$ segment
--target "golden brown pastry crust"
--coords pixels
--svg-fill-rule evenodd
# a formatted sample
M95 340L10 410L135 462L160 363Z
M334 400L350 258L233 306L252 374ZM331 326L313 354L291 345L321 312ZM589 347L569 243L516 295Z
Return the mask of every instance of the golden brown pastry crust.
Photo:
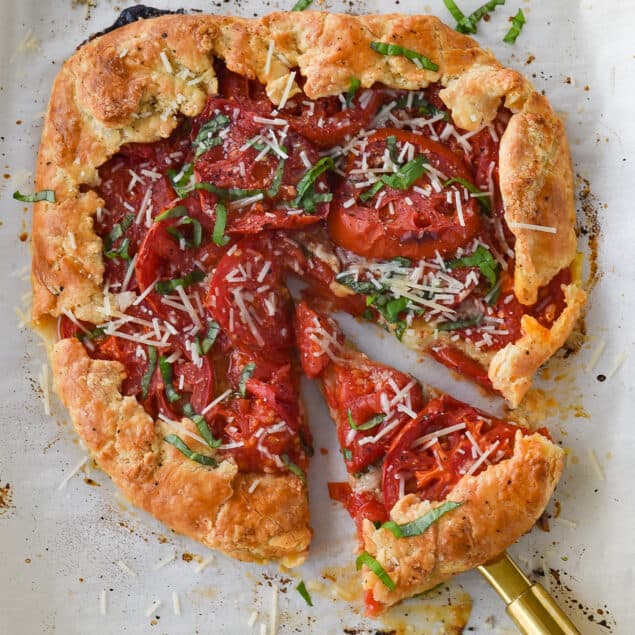
M502 66L471 39L455 32L432 16L351 16L313 12L275 13L256 20L206 15L174 15L136 22L87 43L66 62L55 80L43 130L35 181L36 189L54 189L58 202L35 204L33 231L33 318L36 325L69 310L78 318L98 324L104 316L97 310L104 304L102 242L93 229L93 217L103 202L90 188L98 184L98 168L128 142L151 142L171 135L179 115L195 116L217 87L212 58L219 57L233 71L265 83L270 99L279 102L290 73L286 61L305 77L304 91L310 99L344 92L355 75L366 88L378 82L397 88L417 89L439 80L446 88L441 94L459 125L471 130L492 119L501 102L515 113L503 140L500 167L510 182L523 184L530 177L535 187L526 201L521 192L502 187L509 217L517 222L552 223L564 229L554 235L536 236L521 229L516 233L519 257L514 283L522 301L531 301L540 283L574 256L571 215L573 203L568 153L561 126L548 104L521 75ZM121 368L115 363L90 361L77 342L61 341L52 356L59 390L79 432L100 463L132 500L183 533L242 558L255 559L303 557L309 538L304 487L291 475L265 476L252 496L244 492L253 475L239 475L229 461L214 471L196 466L161 441L162 424L152 421L135 401L120 395ZM421 70L403 58L378 55L367 45L374 40L396 43L423 53L439 65L438 72ZM524 141L516 136L529 133L535 154L525 158ZM277 53L265 75L267 51L271 40ZM190 508L171 503L177 495L191 498ZM60 372L72 362L76 372ZM261 517L274 514L266 523ZM300 90L295 82L291 94Z
M563 451L541 434L523 436L517 432L513 457L489 467L476 476L464 476L446 498L464 505L444 515L420 536L397 538L387 529L377 529L366 519L363 529L365 549L376 559L396 584L395 590L391 591L368 569L364 567L363 580L364 589L371 590L375 600L387 607L405 598L427 590L457 574L475 567L497 556L532 527L549 501L563 468ZM390 514L391 519L401 524L414 520L442 503L423 502L416 495L408 495L397 501Z
M68 409L76 429L99 466L108 474L131 502L147 511L176 531L242 560L264 561L276 558L289 566L299 564L305 559L311 535L305 483L292 474L270 474L240 473L232 459L223 461L215 469L191 461L177 449L162 440L173 429L161 420L153 421L134 397L122 397L120 390L124 376L122 364L114 361L93 360L87 354L83 345L76 339L65 339L56 344L51 355L57 391ZM188 437L186 442L195 451L209 454L209 449ZM187 418L180 423L195 434L195 427Z

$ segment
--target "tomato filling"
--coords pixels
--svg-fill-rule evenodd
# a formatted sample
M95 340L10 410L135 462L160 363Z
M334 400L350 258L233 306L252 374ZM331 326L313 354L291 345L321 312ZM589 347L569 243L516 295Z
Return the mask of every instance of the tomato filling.
M176 436L182 416L190 417L200 432L181 441L198 441L209 454L233 457L244 470L305 470L311 439L299 409L295 349L308 376L324 378L329 406L337 411L338 435L351 474L370 469L387 452L425 404L420 386L406 375L372 362L345 363L343 338L325 316L314 316L300 304L295 319L285 277L292 273L304 279L311 302L389 325L400 339L417 320L452 337L431 352L443 362L486 383L476 367L450 347L460 339L484 350L495 350L520 337L520 317L527 312L549 327L564 308L562 288L571 278L564 270L542 290L534 307L522 307L512 293L513 236L506 227L498 184L498 144L510 114L503 108L491 124L471 134L456 128L439 96L439 84L420 91L396 91L380 85L311 101L297 94L275 109L261 84L231 73L218 61L219 95L210 97L198 117L182 120L170 138L149 144L128 144L100 168L96 192L104 201L93 222L103 244L105 297L100 324L81 323L70 314L60 317L60 337L78 336L92 357L119 361L125 369L124 394L134 396L153 417L161 417Z

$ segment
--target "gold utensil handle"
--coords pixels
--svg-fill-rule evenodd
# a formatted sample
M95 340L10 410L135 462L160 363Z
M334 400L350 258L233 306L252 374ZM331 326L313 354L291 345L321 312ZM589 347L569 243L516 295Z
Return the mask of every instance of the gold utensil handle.
M493 561L479 567L479 571L488 581L503 599L506 605L506 611L522 633L526 635L580 635L579 631L544 588L538 583L531 583L506 552Z

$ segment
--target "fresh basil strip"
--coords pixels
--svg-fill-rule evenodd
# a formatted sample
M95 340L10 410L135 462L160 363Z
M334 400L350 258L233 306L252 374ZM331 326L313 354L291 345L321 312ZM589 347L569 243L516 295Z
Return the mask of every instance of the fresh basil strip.
M374 41L369 44L371 48L378 53L389 56L402 56L412 61L414 60L418 60L423 68L428 70L435 71L439 71L439 66L424 55L410 49L405 48L401 46L377 41Z
M291 10L292 11L302 11L306 9L312 4L313 0L298 0Z
M179 241L183 240L186 247L193 248L197 248L201 246L202 240L202 227L199 221L189 216L183 216L178 226L191 224L193 228L193 232L192 239L190 240L184 237L182 233L178 230L177 226L171 227L166 230L171 235L175 236Z
M195 412L191 404L187 402L183 408L183 413L194 422L195 426L209 447L216 449L223 443L220 439L216 439L212 434L207 423L204 416Z
M355 430L366 431L374 428L380 424L385 420L386 416L384 413L377 414L365 422L359 425L356 424L353 419L351 409L348 409L347 413L347 417L348 421L350 427Z
M181 396L175 389L172 383L173 379L173 372L172 365L167 360L166 356L159 356L159 367L164 386L164 390L169 403L172 403L179 400Z
M479 245L472 255L456 259L453 259L445 263L447 268L452 269L464 267L478 267L487 280L489 281L492 288L497 284L497 273L499 265L494 258L491 253L486 247Z
M479 315L461 320L449 322L444 322L437 324L436 328L440 331L450 331L463 329L479 325L483 318L483 314L479 314Z
M499 279L495 285L491 289L484 298L484 299L488 305L494 307L497 303L500 295L501 289L501 280Z
M184 205L180 205L168 209L163 212L154 218L154 223L159 222L167 219L174 218L182 217L187 215L187 209Z
M382 182L390 187L401 190L408 190L426 171L425 164L428 162L425 156L419 155L399 168L396 173L389 175L385 175L381 177Z
M361 200L366 201L370 199L385 185L395 189L404 191L409 189L426 171L425 164L428 162L425 156L419 155L412 160L401 166L395 174L381 176L380 182L376 183L360 195Z
M366 551L364 551L356 558L356 569L360 570L364 565L368 567L387 588L392 591L396 588L395 582L392 579L376 559Z
M343 455L346 461L350 461L352 458L352 452L350 449L346 448L344 448L342 452Z
M320 202L317 197L328 196L327 194L316 193L313 187L315 182L318 177L328 170L332 170L336 167L331 157L324 157L319 160L310 168L305 173L297 184L296 189L297 194L292 204L295 207L305 207L306 210L312 212L315 208L314 202Z
M157 362L157 350L154 346L148 345L147 350L148 366L141 380L142 398L143 400L147 397L150 384L156 368Z
M225 246L229 240L229 236L225 236L225 231L227 220L227 209L224 203L218 201L216 205L216 217L212 237L213 242L218 246Z
M488 193L481 190L474 184L466 179L459 177L453 177L443 182L443 187L447 187L454 184L459 184L469 191L470 193L478 195L477 198L479 204L487 214L491 214L491 201Z
M380 527L391 531L396 538L417 536L423 534L429 527L440 519L445 514L461 506L462 502L445 501L445 502L413 521L400 525L393 521L387 521Z
M404 321L398 321L396 324L394 332L396 338L400 341L402 341L403 335L405 331L407 328L407 323Z
M168 294L176 290L177 287L187 287L202 281L205 277L205 273L200 270L196 269L182 277L169 280L163 280L156 283L154 287L154 292L163 295Z
M470 14L457 20L457 24L455 28L457 31L466 34L475 34L477 31L477 23L487 14L494 11L496 7L505 4L505 0L490 0Z
M57 202L54 190L49 189L45 189L34 193L35 194L23 194L16 190L13 194L13 199L23 202L28 202L30 203L42 201L46 201L52 203Z
M212 119L204 124L200 129L193 143L196 148L194 160L196 160L203 154L213 147L221 145L223 141L221 137L215 136L223 129L229 126L231 120L226 114L219 113Z
M395 135L390 135L385 138L387 149L388 147L390 157L393 162L397 162L397 156L398 158L396 143L397 143Z
M239 393L241 397L246 397L246 385L247 381L251 378L256 367L256 363L250 362L244 366L240 376L239 385Z
M105 332L104 328L97 327L86 333L82 332L76 333L75 337L83 342L87 340L91 341L99 337L103 336Z
M192 191L193 187L192 183L193 171L193 165L190 163L182 166L180 170L172 169L167 169L167 174L172 186L179 198L183 199Z
M281 159L279 162L273 177L272 182L269 188L265 191L265 195L269 198L275 198L279 193L280 188L282 180L284 173L285 164L285 160Z
M383 188L385 184L380 180L375 183L369 188L361 193L359 197L361 201L366 202L371 199Z
M289 471L299 477L302 481L306 481L306 476L303 470L296 464L292 462L287 454L285 452L279 456Z
M353 101L357 92L361 86L361 82L357 77L352 77L350 83L349 89L346 94L345 99L347 108L351 108L353 105Z
M506 34L503 39L504 42L512 44L516 42L516 40L520 33L523 27L526 22L524 14L522 10L523 9L519 9L516 15L512 19L512 26Z
M208 330L200 346L202 354L206 354L210 351L213 346L220 331L220 325L216 321L210 320L208 323Z
M217 467L218 463L215 458L192 451L183 441L180 437L174 434L170 434L164 437L164 441L174 446L186 456L190 459L202 465L213 467Z
M452 16L456 21L458 23L465 19L465 15L459 8L453 0L444 0L444 4Z
M262 190L253 190L238 188L221 188L211 183L204 182L194 184L193 188L199 190L204 190L217 195L219 199L226 200L236 200L253 196L265 192Z
M309 606L313 606L312 600L304 582L305 581L301 581L296 587L296 589L301 596Z
M391 261L396 263L403 267L411 267L412 265L412 260L408 258L400 256L396 256L391 259Z
M118 248L113 248L114 243L121 238L134 221L134 216L128 213L120 223L116 223L108 235L103 242L103 248L104 254L107 258L112 259L119 258L126 261L130 260L130 256L128 252L130 241L128 237L123 238Z
M357 281L352 274L343 274L341 273L336 275L336 281L341 284L349 287L353 291L358 294L367 295L371 295L378 291L377 287L369 281Z

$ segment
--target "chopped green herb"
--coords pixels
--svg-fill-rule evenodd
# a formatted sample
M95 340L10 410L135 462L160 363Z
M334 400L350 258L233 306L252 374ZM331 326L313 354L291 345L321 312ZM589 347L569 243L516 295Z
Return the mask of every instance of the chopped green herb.
M499 265L494 258L489 250L480 244L472 255L452 260L446 262L446 266L450 269L465 267L478 267L482 273L490 283L491 289L497 284L497 273Z
M495 306L497 303L500 295L501 287L501 280L499 279L495 285L491 289L484 298L484 299L489 306Z
M187 287L202 281L205 277L205 273L200 270L196 269L182 277L169 280L162 280L156 283L154 289L156 293L164 295L175 291L177 287Z
M180 437L174 434L170 434L164 437L164 441L174 446L190 459L202 465L214 467L217 467L218 463L215 458L210 456L201 454L193 451L186 445Z
M349 90L347 91L345 99L347 108L351 108L353 104L353 101L357 92L361 86L361 83L359 79L355 77L351 78Z
M377 560L366 551L364 551L356 558L356 569L360 570L364 565L368 567L389 590L393 591L397 586Z
M256 367L256 363L250 362L243 367L240 378L239 383L239 393L241 397L246 397L246 385L247 381L251 378Z
M457 503L451 501L447 501L413 521L400 525L393 521L388 521L382 524L382 528L391 531L396 538L417 536L423 534L431 525L439 520L445 514L461 506L462 502Z
M302 11L306 9L312 4L313 0L298 0L291 10L294 11Z
M141 380L142 396L142 400L147 397L150 384L156 368L157 362L157 350L154 346L148 345L147 348L147 352L148 366Z
M385 305L385 311L384 315L389 322L393 322L397 321L398 317L407 307L409 303L409 299L405 297L402 297L397 299L392 300Z
M448 6L448 2L444 1L446 6L453 16L458 11L463 16L457 20L457 24L455 28L458 31L465 34L473 34L477 32L477 23L487 14L494 11L496 7L505 4L505 0L490 0L467 16L463 15L453 2L450 4L454 5L453 10Z
M380 181L359 196L361 200L366 201L370 199L385 185L394 189L407 190L426 172L425 164L428 162L425 156L419 155L399 168L396 173L382 176Z
M396 337L399 341L401 341L403 337L403 335L407 327L407 323L404 321L398 321L395 328L394 333Z
M225 230L227 219L227 208L222 202L218 201L216 205L216 217L213 232L212 239L214 243L219 246L224 246L229 241L229 237L225 235Z
M285 160L281 159L279 162L274 174L271 185L266 191L265 193L268 198L273 199L278 195L282 181L284 173L285 165Z
M394 108L405 108L410 107L423 114L431 115L443 114L444 120L449 121L450 117L449 112L438 108L429 103L424 97L418 94L414 94L409 100L408 95L399 98Z
M314 191L314 185L317 178L325 172L335 168L334 162L331 157L323 157L310 168L304 174L296 186L297 195L292 204L295 207L303 207L307 212L311 213L315 211L315 203L320 202L329 202L332 198L332 194L320 194Z
M361 193L359 197L361 201L366 202L370 200L383 188L385 184L380 180L375 183L369 188Z
M114 259L119 258L126 261L130 260L130 256L128 252L129 242L129 238L125 237L117 248L113 248L114 243L121 238L134 221L134 216L128 213L120 223L116 223L108 235L103 242L104 255L110 259Z
M205 182L193 184L193 189L208 191L209 192L217 195L220 200L236 200L253 196L265 192L262 190L251 190L239 188L221 188L211 183Z
M296 589L308 605L312 607L313 605L311 597L305 585L304 581L300 581L300 582L296 587Z
M179 205L172 208L169 208L154 218L154 223L159 222L167 219L174 218L182 217L187 215L187 208L183 205Z
M21 194L18 190L13 193L13 199L23 202L33 202L46 201L52 203L57 202L54 190L49 189L45 189L37 192L33 194Z
M449 322L444 322L437 324L436 328L440 331L450 331L463 329L479 325L483 318L483 314L479 314L479 315L461 320Z
M346 461L350 461L352 458L352 453L350 449L346 448L344 448L342 452L343 455Z
M352 429L357 430L366 431L374 428L383 422L386 417L386 415L382 413L376 415L371 418L365 422L359 425L356 424L353 419L351 409L348 409L347 414L348 421L349 425Z
M396 143L397 143L395 135L390 135L385 138L387 149L388 147L390 157L393 162L397 162L398 155Z
M456 21L458 23L462 22L465 18L464 14L459 8L453 0L444 0L444 4L452 16Z
M443 182L443 187L449 187L449 186L457 183L461 185L471 193L477 195L477 199L482 208L487 214L491 214L491 203L488 191L484 192L477 187L477 186L466 179L459 177L453 177Z
M169 403L172 403L179 400L181 396L175 389L172 382L173 380L173 372L172 365L170 364L165 356L159 356L159 367L164 386L164 390Z
M523 27L526 22L524 14L522 10L523 9L519 9L516 15L512 19L512 25L506 34L503 39L504 42L512 44L516 42L516 40L520 33Z
M206 354L210 351L213 346L220 331L220 326L216 321L210 320L208 323L208 329L206 334L200 346L201 352L202 354Z
M187 402L183 408L183 413L194 422L197 429L209 447L216 449L223 443L220 439L216 439L212 434L207 423L204 416L195 412L191 404Z
M391 259L391 261L396 263L403 267L411 267L412 265L412 261L408 258L400 256L396 256Z
M186 225L192 225L193 230L192 235L192 240L188 239L178 230L176 226L168 228L167 231L170 235L175 236L179 241L183 241L184 245L189 248L197 248L201 246L202 240L202 227L199 221L189 216L183 216L177 226Z
M338 274L336 277L337 282L348 287L356 293L366 295L372 294L378 291L377 287L369 281L357 281L352 274Z
M76 333L76 336L80 341L93 340L104 335L105 329L100 327L96 327L87 333L83 332Z
M221 145L223 141L221 137L217 136L220 131L228 126L231 120L226 114L219 113L212 119L204 124L200 129L193 143L196 148L194 160L197 160L203 154L213 147Z
M180 170L172 169L167 169L167 174L172 186L179 198L183 199L193 190L193 165L190 163L182 166Z
M285 452L279 456L289 471L299 477L302 481L306 481L306 476L303 470L296 464L290 460L289 456Z
M412 61L421 68L433 71L439 71L439 66L424 55L417 52L398 45L375 41L374 41L369 44L371 48L378 53L389 56L402 56Z

